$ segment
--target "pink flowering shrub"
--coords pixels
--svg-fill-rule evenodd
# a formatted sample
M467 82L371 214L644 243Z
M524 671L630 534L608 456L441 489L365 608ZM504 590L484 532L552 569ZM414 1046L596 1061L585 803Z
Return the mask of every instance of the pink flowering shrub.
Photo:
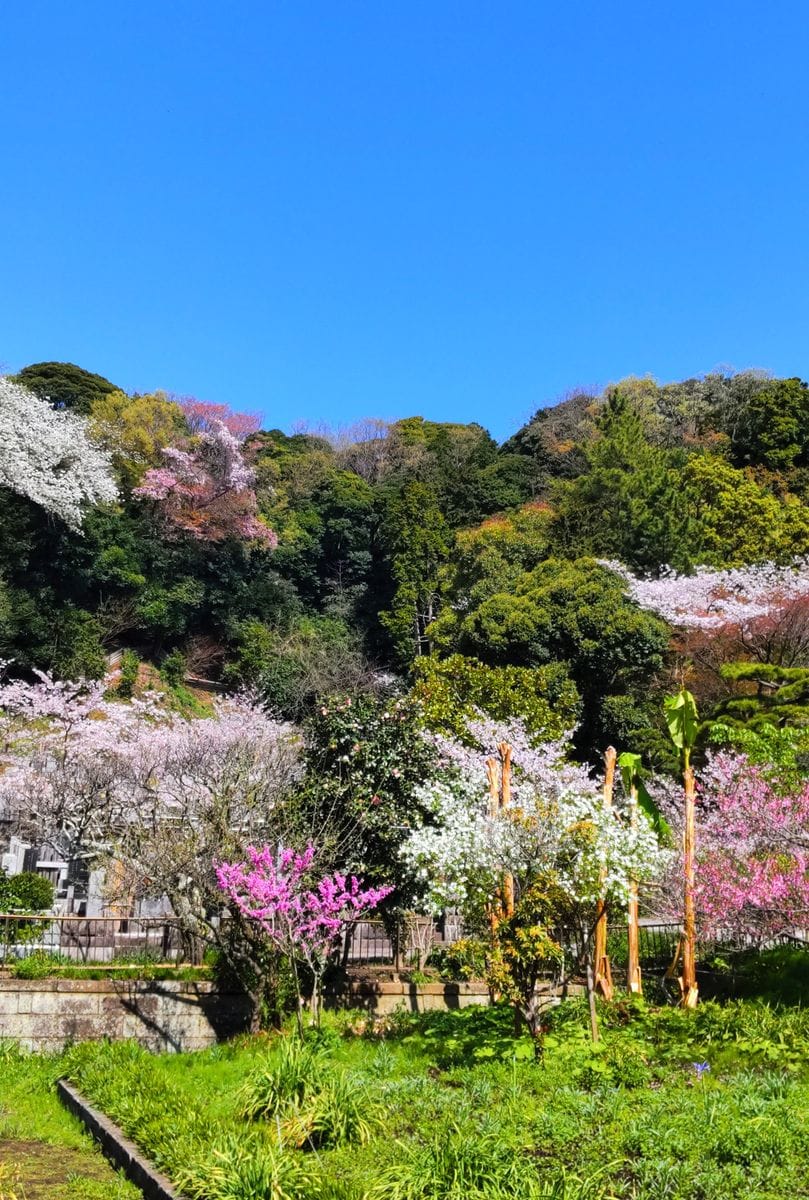
M242 915L257 923L291 965L296 985L299 1027L302 1031L303 994L298 969L301 964L308 966L313 978L311 1009L313 1021L319 1023L322 977L329 958L350 922L373 909L392 892L392 887L363 888L360 880L337 872L313 881L312 870L317 851L310 843L302 854L282 845L276 852L269 846L247 848L247 862L217 864L217 880L228 901Z

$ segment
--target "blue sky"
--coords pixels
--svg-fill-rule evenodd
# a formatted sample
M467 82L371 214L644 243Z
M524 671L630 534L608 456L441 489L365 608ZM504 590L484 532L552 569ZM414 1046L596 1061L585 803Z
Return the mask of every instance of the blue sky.
M576 384L598 385L632 372L676 379L727 365L806 375L809 322L809 4L797 2L530 2L215 0L29 0L2 6L0 249L0 364L9 371L42 359L72 360L132 390L167 389L262 412L269 427L421 413L439 420L477 420L505 438L535 409Z

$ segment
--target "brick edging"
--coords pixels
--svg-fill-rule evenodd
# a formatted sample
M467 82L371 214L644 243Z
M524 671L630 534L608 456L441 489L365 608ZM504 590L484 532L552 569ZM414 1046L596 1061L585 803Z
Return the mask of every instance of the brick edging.
M117 1167L121 1169L130 1181L141 1190L146 1200L181 1200L180 1195L173 1188L169 1180L152 1165L114 1123L88 1103L74 1087L64 1079L59 1079L56 1086L59 1098L66 1108L77 1117L100 1146L106 1157Z

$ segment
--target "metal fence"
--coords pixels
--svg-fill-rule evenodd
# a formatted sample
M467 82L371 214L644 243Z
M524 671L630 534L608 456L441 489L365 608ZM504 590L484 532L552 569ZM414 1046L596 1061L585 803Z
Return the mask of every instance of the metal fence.
M67 960L85 964L170 963L190 962L199 959L199 946L193 944L175 920L164 918L127 918L116 916L83 917L66 915L35 917L16 914L0 914L0 963L7 963L27 957L36 952L44 952Z
M0 965L24 958L38 950L83 964L199 963L205 949L204 943L184 932L178 920L170 917L135 918L112 915L92 917L69 915L28 916L17 914L0 914ZM378 920L357 920L344 933L340 956L343 966L364 967L421 968L433 949L449 946L465 934L459 918L449 913L439 920L416 916L393 930ZM667 966L674 957L681 931L679 923L643 922L638 929L641 965L651 970ZM740 937L719 930L711 939L700 939L698 951L702 956L718 950L739 952L786 944L809 950L809 930L796 928L775 938ZM616 966L626 960L627 943L626 926L614 926L609 929L608 952ZM572 959L579 957L574 937L560 934L563 943Z

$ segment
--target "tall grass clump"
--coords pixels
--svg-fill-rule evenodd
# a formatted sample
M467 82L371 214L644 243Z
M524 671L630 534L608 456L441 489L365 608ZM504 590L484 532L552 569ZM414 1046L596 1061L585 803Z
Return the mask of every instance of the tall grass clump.
M240 1110L243 1118L252 1121L264 1120L274 1123L278 1141L299 1148L316 1149L369 1142L379 1122L378 1106L373 1102L363 1079L359 1074L339 1072L329 1061L327 1048L290 1038L284 1040L249 1076L242 1089Z

